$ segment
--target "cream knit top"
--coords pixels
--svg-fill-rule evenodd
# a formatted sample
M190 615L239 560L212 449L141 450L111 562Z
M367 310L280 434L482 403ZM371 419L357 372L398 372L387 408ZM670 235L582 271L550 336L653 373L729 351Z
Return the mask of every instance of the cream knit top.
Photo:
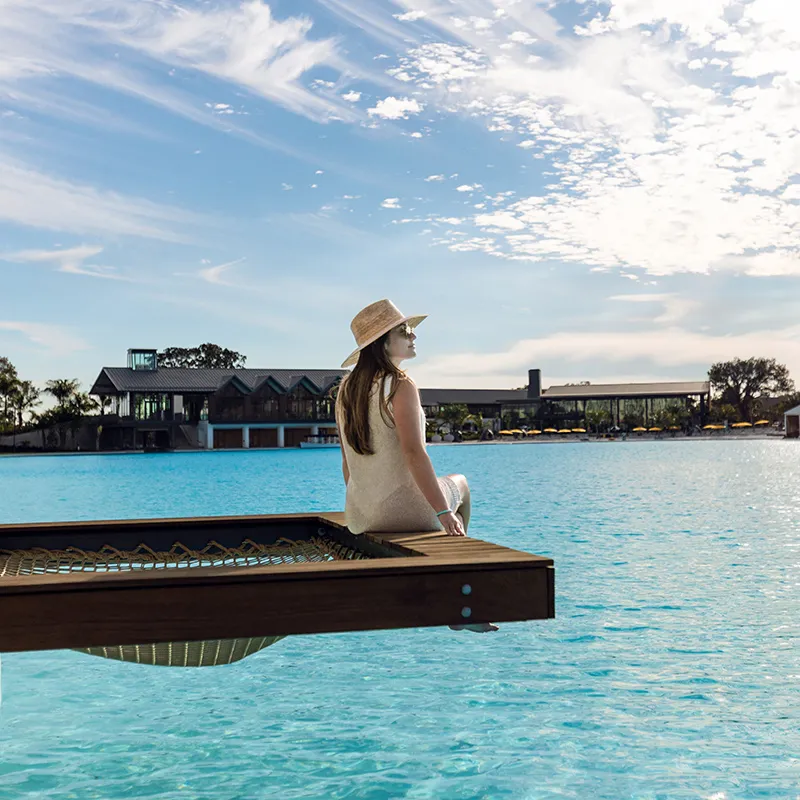
M337 402L336 419L342 448L350 475L346 493L345 522L349 530L355 534L371 531L430 531L442 529L435 512L420 490L407 466L396 429L385 422L380 411L380 381L376 381L370 394L369 423L373 455L362 455L355 452L345 438L343 417ZM460 504L458 489L450 478L438 478L452 511ZM424 442L426 417L421 408L419 420L421 436ZM391 389L391 376L386 376L383 382L383 390L387 399Z

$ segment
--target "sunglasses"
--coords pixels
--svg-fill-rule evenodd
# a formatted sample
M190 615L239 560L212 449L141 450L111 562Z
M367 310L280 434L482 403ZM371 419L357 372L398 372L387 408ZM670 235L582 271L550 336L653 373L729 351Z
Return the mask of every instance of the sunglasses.
M401 335L406 338L410 338L413 332L413 328L409 324L405 323L404 324L395 329L394 329L396 333Z

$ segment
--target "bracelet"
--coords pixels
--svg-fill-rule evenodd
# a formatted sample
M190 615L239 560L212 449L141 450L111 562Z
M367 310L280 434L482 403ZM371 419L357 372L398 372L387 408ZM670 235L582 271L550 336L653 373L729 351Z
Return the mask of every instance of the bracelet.
M442 511L438 512L437 512L436 516L439 517L445 514L450 513L451 513L451 510L449 508Z

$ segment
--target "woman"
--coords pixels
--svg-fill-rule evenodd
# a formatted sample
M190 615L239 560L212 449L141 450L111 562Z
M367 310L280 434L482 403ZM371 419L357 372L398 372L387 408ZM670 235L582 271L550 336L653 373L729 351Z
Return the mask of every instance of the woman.
M421 531L444 530L448 535L465 536L470 516L470 491L465 477L459 474L437 477L426 450L425 439L425 417L416 385L399 366L402 361L416 357L414 328L427 316L406 317L387 299L369 305L358 313L350 325L358 347L343 363L341 367L356 366L339 387L336 403L336 418L342 449L342 467L346 488L345 523L354 535L369 531ZM452 626L482 632L498 629L490 624Z

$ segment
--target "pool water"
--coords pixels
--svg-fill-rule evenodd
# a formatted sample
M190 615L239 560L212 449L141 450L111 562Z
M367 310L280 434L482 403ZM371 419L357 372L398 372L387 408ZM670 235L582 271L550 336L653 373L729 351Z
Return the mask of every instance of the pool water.
M480 635L441 628L292 637L232 666L197 670L166 669L118 663L67 651L2 656L3 701L0 710L0 798L160 798L369 798L577 798L581 800L799 798L800 788L800 449L796 442L764 440L439 446L428 449L438 473L464 472L474 489L472 536L555 558L557 619L502 625L498 633ZM4 522L341 510L344 499L339 450L0 458L0 520Z

